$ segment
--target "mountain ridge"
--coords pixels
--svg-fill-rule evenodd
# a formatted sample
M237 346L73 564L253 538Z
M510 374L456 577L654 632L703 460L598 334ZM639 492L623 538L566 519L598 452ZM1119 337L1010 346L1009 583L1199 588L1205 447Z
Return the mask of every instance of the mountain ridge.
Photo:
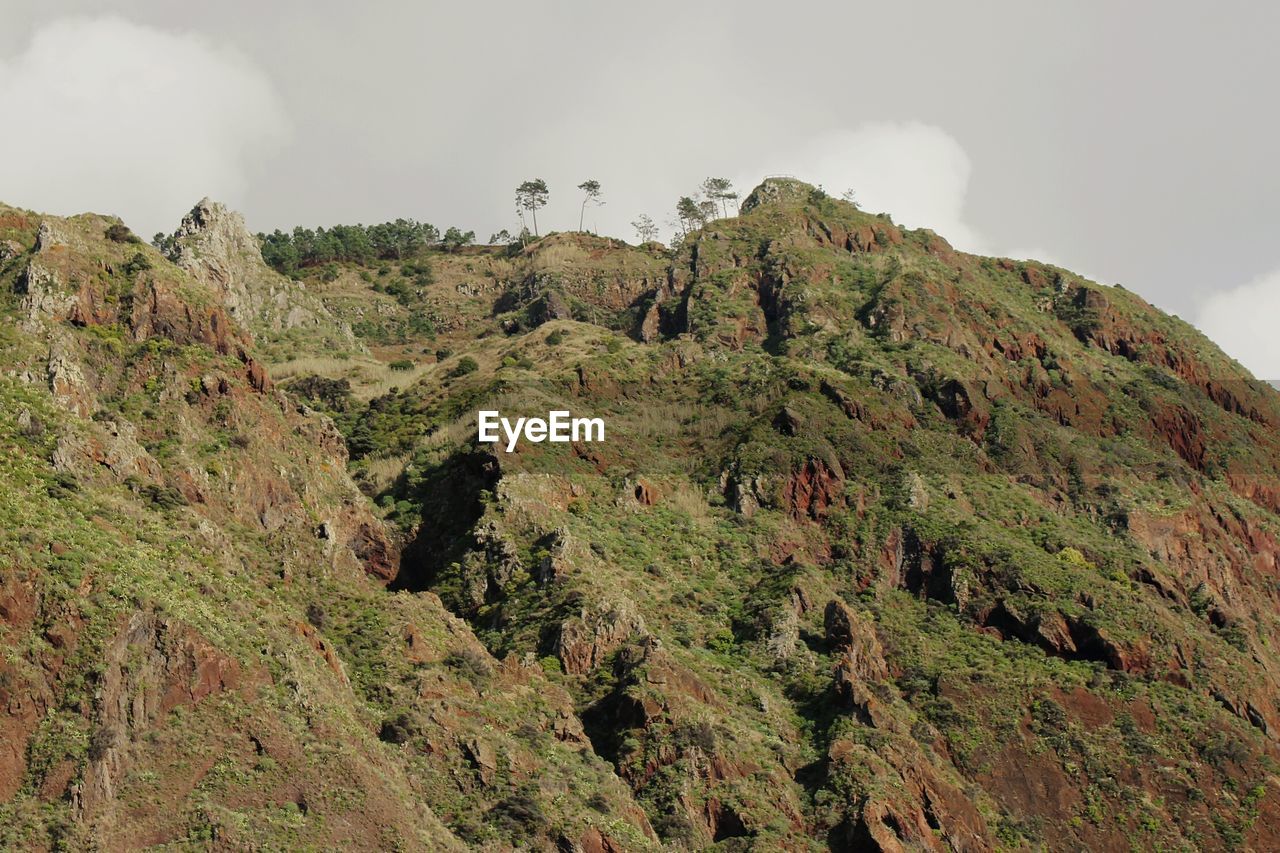
M670 254L587 235L557 234L521 247L427 252L419 259L288 282L246 253L240 229L186 251L179 267L94 215L59 220L0 207L5 323L5 544L6 742L27 744L3 764L7 844L205 840L228 846L263 838L429 849L457 845L598 850L764 845L806 849L978 849L1153 844L1268 847L1280 833L1274 777L1280 667L1270 650L1280 569L1280 398L1190 328L1131 295L1044 265L962 255L932 232L904 230L797 181L766 181L736 217L711 221ZM474 443L474 411L481 407L525 413L560 408L606 417L610 439L601 445L523 445L510 455ZM229 755L185 789L195 745L221 742ZM202 203L178 235L197 246L219 209ZM169 552L174 528L204 545L206 557ZM313 322L289 323L295 299Z

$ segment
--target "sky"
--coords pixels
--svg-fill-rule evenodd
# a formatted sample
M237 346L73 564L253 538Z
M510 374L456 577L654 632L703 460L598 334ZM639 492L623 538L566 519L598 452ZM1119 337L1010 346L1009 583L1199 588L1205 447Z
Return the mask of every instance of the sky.
M964 250L1056 263L1104 283L1119 283L1195 324L1260 377L1280 379L1280 240L1279 113L1273 107L1279 64L1280 4L1155 2L835 2L531 2L441 3L418 0L227 0L203 4L142 0L0 0L0 200L59 215L91 210L120 215L140 234L169 231L196 201L207 195L241 210L254 230L413 218L488 234L518 227L513 188L527 178L543 177L552 199L538 219L543 230L577 228L583 180L600 180L604 205L585 210L587 228L634 241L633 220L644 213L666 227L677 199L710 175L732 178L743 195L766 174L793 174L914 227L930 227Z

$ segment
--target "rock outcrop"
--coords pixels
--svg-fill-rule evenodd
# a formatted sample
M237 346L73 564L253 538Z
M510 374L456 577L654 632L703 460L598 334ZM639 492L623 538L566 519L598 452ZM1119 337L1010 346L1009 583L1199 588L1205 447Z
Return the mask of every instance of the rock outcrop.
M174 262L220 294L220 300L235 319L256 334L269 336L293 329L309 330L351 348L356 343L350 329L334 319L328 310L301 285L278 274L263 262L257 238L248 231L242 215L206 198L201 200L183 219L174 234Z

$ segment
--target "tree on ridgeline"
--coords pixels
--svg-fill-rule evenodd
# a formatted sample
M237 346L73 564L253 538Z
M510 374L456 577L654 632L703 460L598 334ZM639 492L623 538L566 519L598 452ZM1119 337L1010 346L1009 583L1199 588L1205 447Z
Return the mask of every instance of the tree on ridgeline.
M631 223L632 226L636 231L641 243L645 243L650 242L656 239L658 234L658 228L652 219L646 214L642 214L639 218Z
M449 227L446 231L441 241L442 248L447 252L454 253L464 246L469 245L475 242L475 232L471 231L463 232L459 229L455 227Z
M549 190L544 179L539 178L522 182L516 189L516 202L521 210L527 210L531 213L535 239L538 235L538 229L536 215L537 210L545 206L549 197Z
M604 204L599 199L601 192L601 185L599 181L590 179L578 185L578 189L582 190L584 194L580 212L580 220L579 231L583 231L583 224L585 213L585 208L589 202L599 205Z
M717 211L716 203L708 199L700 199L698 194L691 196L682 196L678 201L676 208L677 219L679 223L682 237L697 228L702 228L710 221L715 218Z
M681 196L676 205L676 215L681 237L686 235L695 228L700 219L701 215L697 202L690 196Z
M378 256L384 259L402 259L439 240L439 231L434 226L412 220L398 219L392 222L374 226L368 229L368 237Z
M725 218L729 216L727 205L728 201L736 201L739 197L738 193L732 189L732 183L729 179L708 177L704 181L701 188L705 197L714 204L718 203Z

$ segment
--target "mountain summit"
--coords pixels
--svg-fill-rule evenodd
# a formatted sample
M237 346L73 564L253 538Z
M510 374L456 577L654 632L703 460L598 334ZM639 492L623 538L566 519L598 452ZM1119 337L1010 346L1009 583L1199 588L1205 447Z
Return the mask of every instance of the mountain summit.
M204 200L156 251L109 217L56 218L0 206L0 443L0 643L0 842L16 848L181 844L430 849L1076 849L1280 847L1280 662L1272 643L1280 620L1280 392L1254 379L1193 328L1128 293L1044 264L973 256L792 179L770 178L748 196L740 213L691 230L674 250L567 232L510 246L425 245L273 270L235 214ZM605 442L518 443L513 453L475 441L478 410L523 416L564 410L607 423Z

